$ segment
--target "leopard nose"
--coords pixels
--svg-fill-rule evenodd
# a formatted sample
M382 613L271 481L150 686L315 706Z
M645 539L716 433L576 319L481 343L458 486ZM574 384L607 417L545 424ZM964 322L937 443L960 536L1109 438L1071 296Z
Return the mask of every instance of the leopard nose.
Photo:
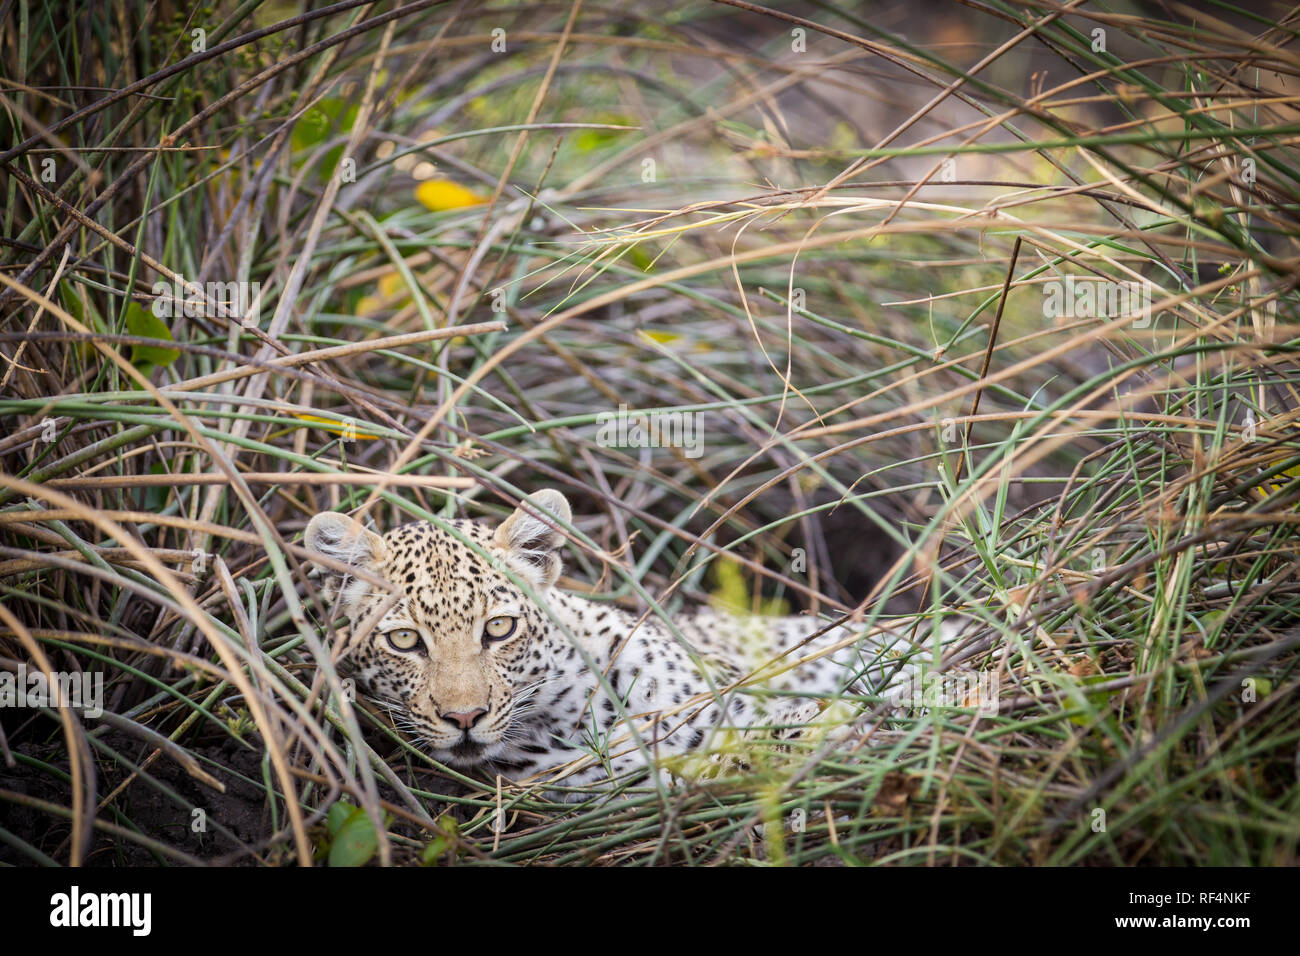
M469 730L482 717L487 713L486 709L479 708L468 712L448 712L443 715L444 719L450 721L459 725L462 730Z

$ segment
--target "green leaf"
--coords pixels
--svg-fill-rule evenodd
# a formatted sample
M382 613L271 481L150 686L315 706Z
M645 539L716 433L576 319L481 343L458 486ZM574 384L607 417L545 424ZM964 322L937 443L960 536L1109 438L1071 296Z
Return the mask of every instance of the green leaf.
M337 836L349 818L358 808L347 801L341 800L332 805L328 812L326 821L328 831L331 836Z
M293 151L306 150L316 146L331 137L349 132L353 127L358 111L356 105L349 105L337 98L325 98L309 110L295 123L291 138ZM342 156L344 146L340 144L327 152L317 165L316 172L318 178L327 178L335 173Z
M292 147L295 151L309 148L322 142L332 133L339 118L346 113L344 101L334 98L325 98L303 114L295 124L291 136ZM343 129L351 129L349 122Z
M460 827L453 817L444 815L438 818L437 834L420 853L420 861L423 866L437 866L439 858L456 846L456 839L460 834Z
M437 861L442 855L446 853L450 845L450 841L445 837L440 837L433 839L422 851L421 856L422 864L428 866L435 865Z
M621 137L625 138L627 130L583 129L576 134L573 140L576 147L580 152L587 153L602 149L617 144ZM590 121L594 123L601 123L613 125L638 126L639 122L636 118L628 115L608 112L598 112Z
M422 865L427 866L436 865L438 860L454 846L459 833L459 828L457 822L449 816L445 815L437 821L437 836L422 849L421 856Z
M353 807L336 831L329 853L329 866L334 867L359 867L368 862L377 851L378 839L372 823L363 809ZM341 806L336 803L331 809L328 819L332 832L337 819L335 811Z
M174 341L172 333L160 318L133 301L128 305L125 317L126 330L132 335L168 341ZM132 346L131 362L144 372L146 363L151 369L153 365L166 366L175 361L180 355L179 351L159 346Z

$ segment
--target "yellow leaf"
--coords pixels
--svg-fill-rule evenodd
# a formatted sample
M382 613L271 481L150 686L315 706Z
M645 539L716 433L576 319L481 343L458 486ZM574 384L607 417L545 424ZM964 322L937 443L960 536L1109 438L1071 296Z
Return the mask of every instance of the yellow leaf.
M639 330L640 335L652 341L662 345L671 345L681 340L682 336L676 333L661 331L655 331Z
M335 434L346 436L350 439L361 439L370 440L377 439L381 436L366 433L349 428L347 424L331 419L305 414L295 414L294 417L300 420L312 423L323 430Z
M1288 482L1279 483L1272 481L1267 481L1260 486L1257 490L1259 494L1260 500L1264 500L1270 495L1275 494L1287 487ZM1295 466L1285 470L1278 474L1275 478L1289 478L1291 479L1300 478L1300 466Z
M745 581L741 565L732 558L720 555L714 565L717 584L717 589L710 593L710 601L717 609L734 616L746 616L751 613L754 603ZM759 599L757 613L761 616L781 616L789 613L789 605L783 598Z
M709 596L716 607L730 614L747 614L750 609L750 597L739 564L733 560L724 556L715 563L715 572L719 587Z
M395 269L381 276L378 283L380 294L385 297L391 297L400 291L406 288L404 277Z
M428 209L437 212L483 204L486 199L463 186L450 180L431 179L420 183L415 190L416 199Z

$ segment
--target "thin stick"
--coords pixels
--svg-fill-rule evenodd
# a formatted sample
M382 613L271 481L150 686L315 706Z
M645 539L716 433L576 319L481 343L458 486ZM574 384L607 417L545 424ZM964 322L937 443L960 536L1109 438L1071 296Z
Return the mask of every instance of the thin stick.
M984 388L984 381L989 371L1008 294L1022 242L1022 236L1017 236L1013 247L998 306L981 367L978 386L974 393L971 408L964 433L963 452L959 458L953 481L955 486L960 480L967 456L971 433Z

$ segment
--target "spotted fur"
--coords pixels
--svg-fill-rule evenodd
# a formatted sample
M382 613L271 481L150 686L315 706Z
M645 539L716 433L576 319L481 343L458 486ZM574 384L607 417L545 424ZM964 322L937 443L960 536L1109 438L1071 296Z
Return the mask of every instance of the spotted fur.
M519 780L579 762L563 783L577 785L633 770L647 762L709 748L727 730L764 727L772 737L791 736L818 716L828 695L869 692L896 663L880 651L898 635L885 633L865 639L844 626L802 643L821 627L815 619L803 617L737 619L709 610L674 620L685 641L678 640L662 622L554 588L560 569L561 526L572 521L568 503L558 492L543 490L496 528L474 521L449 521L450 530L425 522L405 525L380 536L340 513L322 513L311 519L305 544L322 557L328 595L337 595L351 623L348 656L364 690L391 710L399 724L441 762ZM762 687L799 696L764 695L732 686L774 660ZM494 639L488 629L505 630L499 618L511 618L517 625L506 639ZM364 579L371 575L394 585L391 595ZM506 571L527 583L540 600L531 599ZM488 557L476 553L461 538L476 543ZM393 643L412 641L419 640L409 651Z

